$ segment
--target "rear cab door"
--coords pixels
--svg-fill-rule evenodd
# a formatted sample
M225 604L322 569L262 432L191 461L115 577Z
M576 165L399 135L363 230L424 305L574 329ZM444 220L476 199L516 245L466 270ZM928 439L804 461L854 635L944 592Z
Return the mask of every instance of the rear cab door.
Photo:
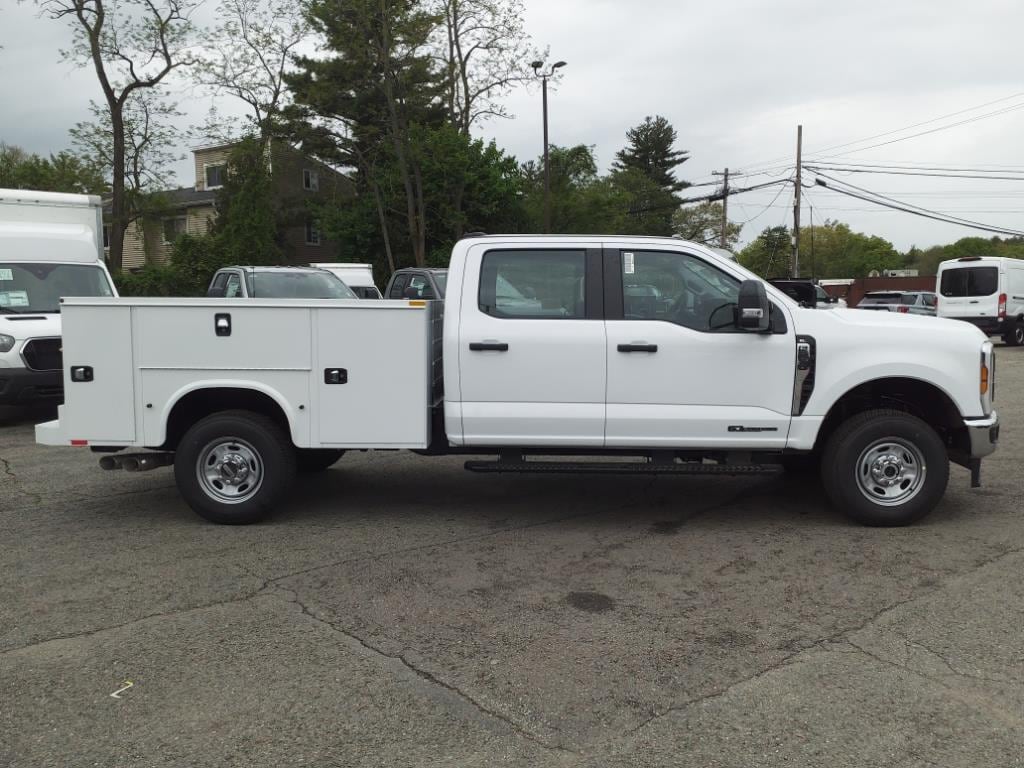
M557 241L481 242L468 247L461 277L461 291L449 291L447 311L458 312L458 350L445 349L446 361L456 352L458 359L458 396L447 403L446 417L461 435L461 444L487 446L566 446L601 447L604 442L607 351L601 284L602 250L592 242L567 238Z

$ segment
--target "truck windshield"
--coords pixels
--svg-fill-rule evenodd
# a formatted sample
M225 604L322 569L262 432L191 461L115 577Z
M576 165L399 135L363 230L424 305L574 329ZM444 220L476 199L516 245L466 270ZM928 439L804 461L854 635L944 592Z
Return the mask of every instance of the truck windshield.
M940 291L943 296L952 297L986 296L994 294L998 287L998 268L993 266L984 267L958 267L946 270L942 273Z
M55 313L60 311L60 298L65 297L113 297L113 291L106 274L100 266L41 263L0 263L0 313Z
M353 299L358 298L344 282L333 274L322 272L267 272L255 271L252 275L252 294L254 298L340 299Z

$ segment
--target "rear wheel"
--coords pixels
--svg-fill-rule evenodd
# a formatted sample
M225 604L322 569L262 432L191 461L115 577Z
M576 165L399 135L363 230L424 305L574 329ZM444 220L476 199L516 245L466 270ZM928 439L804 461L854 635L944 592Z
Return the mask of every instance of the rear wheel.
M944 444L934 429L917 417L894 410L874 410L854 416L840 426L828 440L822 459L822 479L828 496L835 505L856 521L870 526L900 526L915 522L930 512L940 500L948 483L949 461Z
M1009 346L1019 346L1024 345L1024 323L1019 320L1014 320L1003 337L1004 343Z
M192 509L209 521L221 524L250 524L264 519L271 514L292 485L296 470L295 453L289 436L276 422L261 414L245 411L228 411L209 416L196 423L181 440L175 454L175 479L180 492Z
M312 473L324 471L334 465L345 454L345 450L339 449L297 449L296 454L297 470L302 473Z

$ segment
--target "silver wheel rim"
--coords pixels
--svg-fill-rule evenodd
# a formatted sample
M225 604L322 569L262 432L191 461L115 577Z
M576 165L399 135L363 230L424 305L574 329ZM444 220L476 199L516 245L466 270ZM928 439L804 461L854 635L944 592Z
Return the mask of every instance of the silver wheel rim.
M862 494L873 503L885 506L896 506L904 504L916 496L923 486L926 475L926 464L920 451L913 443L901 438L888 437L873 443L861 453L856 466L857 485Z
M235 504L244 502L252 498L260 489L264 475L264 468L259 454L251 444L244 440L233 437L221 437L209 443L200 451L196 466L197 478L202 489L210 497L221 503Z

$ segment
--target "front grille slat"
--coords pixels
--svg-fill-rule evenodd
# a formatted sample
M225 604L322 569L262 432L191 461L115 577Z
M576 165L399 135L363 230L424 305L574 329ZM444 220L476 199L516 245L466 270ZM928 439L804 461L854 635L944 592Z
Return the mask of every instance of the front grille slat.
M27 367L35 371L54 371L62 369L62 344L60 338L30 339L25 345L22 351L22 356Z

